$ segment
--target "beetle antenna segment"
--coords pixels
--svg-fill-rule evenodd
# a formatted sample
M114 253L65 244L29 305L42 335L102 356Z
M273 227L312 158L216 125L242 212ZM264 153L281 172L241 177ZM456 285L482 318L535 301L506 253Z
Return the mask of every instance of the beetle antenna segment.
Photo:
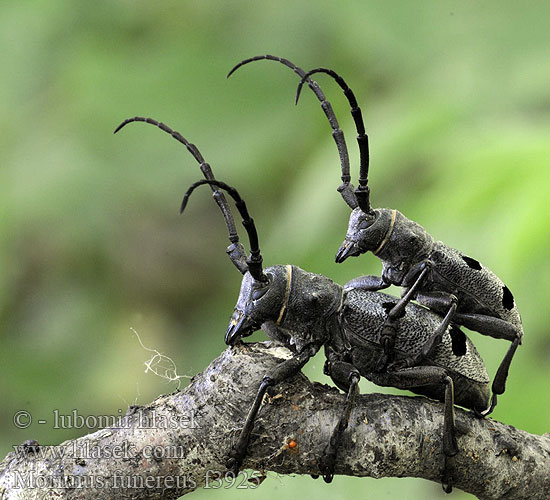
M142 122L154 125L170 135L178 141L183 144L199 164L205 178L209 180L215 180L210 165L204 159L197 147L186 139L178 132L172 129L165 124L154 119L137 116L125 120L114 130L115 134L125 126L130 123L135 122ZM234 220L227 201L224 194L218 190L212 185L213 196L221 210L225 219L229 234L229 239L231 243L236 243L239 241Z
M291 69L302 78L302 82L307 81L308 85L317 97L332 129L332 135L337 147L340 159L342 175L341 174L342 184L338 189L342 195L347 204L353 209L357 206L357 201L353 195L353 185L350 184L351 179L350 172L349 157L344 135L339 125L334 112L330 103L315 80L311 80L304 70L288 60L277 56L269 55L262 55L246 59L240 62L231 69L227 76L228 79L238 68L252 62L262 60L270 60L279 62Z
M204 159L196 146L188 141L178 132L172 129L165 124L151 118L137 116L124 120L114 131L115 134L129 123L136 122L142 122L151 124L156 126L176 139L176 140L185 145L188 150L199 164L204 163Z
M242 223L248 234L250 245L250 255L246 262L250 273L255 280L264 282L267 281L267 276L263 273L262 264L263 259L261 255L257 233L254 221L249 214L245 202L240 196L237 190L223 182L215 180L203 179L192 184L188 189L185 194L181 204L180 213L183 213L187 205L190 196L195 189L200 186L206 184L220 188L227 192L234 200L237 208L242 218Z
M360 155L360 169L358 182L359 184L355 192L359 207L366 213L371 212L370 201L370 190L368 186L368 177L370 158L368 138L365 129L362 113L355 96L353 92L342 77L333 70L326 68L316 68L307 72L302 78L298 86L296 96L296 103L298 102L302 87L305 81L315 73L326 73L334 79L342 89L351 107L351 114L355 124L357 133L357 139Z

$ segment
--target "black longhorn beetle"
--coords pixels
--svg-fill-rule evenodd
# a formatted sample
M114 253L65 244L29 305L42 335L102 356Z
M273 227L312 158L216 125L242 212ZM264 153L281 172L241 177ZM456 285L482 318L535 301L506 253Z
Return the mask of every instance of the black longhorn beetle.
M370 251L383 262L382 276L360 276L346 285L376 292L392 285L402 286L402 297L389 312L381 337L384 353L380 360L380 370L392 360L398 321L404 316L406 304L413 300L445 316L445 320L498 339L512 341L498 369L493 382L491 404L479 414L485 416L492 412L497 403L497 396L503 393L511 362L517 348L522 343L523 331L520 315L511 292L497 276L476 260L434 239L423 227L394 209L373 209L370 204L370 190L368 186L369 146L361 111L354 94L342 77L331 69L317 68L307 72L285 59L276 56L264 55L243 60L230 70L228 77L238 68L250 62L266 59L282 63L301 77L296 96L297 104L303 83L307 83L319 100L331 126L340 157L342 184L337 188L352 211L346 236L336 255L336 262L340 263L350 256L356 256ZM348 152L344 136L331 106L317 83L309 77L320 72L328 74L339 84L348 100L356 127L360 158L358 186L355 190L351 182ZM441 339L440 334L434 334L421 352L398 363L405 366L415 366ZM463 334L458 329L453 337L453 351L460 356L465 347Z
M478 412L488 407L490 395L489 378L481 357L469 339L465 338L465 353L459 357L453 352L451 333L460 330L450 320L414 303L406 304L406 313L396 327L394 351L397 360L415 358L434 334L441 337L441 342L432 346L417 366L387 368L383 371L378 370L379 359L384 349L379 339L387 317L387 311L395 306L397 299L386 294L348 285L344 287L321 275L307 272L294 265L276 265L264 269L255 225L243 200L235 188L214 179L210 169L209 178L193 183L185 194L181 206L183 212L191 194L197 187L207 184L212 188L228 228L231 244L227 251L232 262L243 275L240 293L225 336L226 344L233 346L260 328L271 338L290 349L293 355L264 376L236 444L229 453L227 467L237 473L244 459L255 421L264 396L270 388L293 376L324 346L326 356L325 371L339 388L347 393L344 409L318 462L319 471L326 482L331 482L334 473L338 448L349 422L361 376L381 386L390 386L408 390L444 402L444 411L440 470L442 485L446 491L451 491L453 483L447 460L458 452L454 424L454 403ZM248 235L250 250L248 259L238 238L227 202L220 204L219 189L227 192L234 200ZM131 121L144 121L158 126L184 144L203 168L204 161L198 150L178 133L158 121L138 117L125 121L117 130Z

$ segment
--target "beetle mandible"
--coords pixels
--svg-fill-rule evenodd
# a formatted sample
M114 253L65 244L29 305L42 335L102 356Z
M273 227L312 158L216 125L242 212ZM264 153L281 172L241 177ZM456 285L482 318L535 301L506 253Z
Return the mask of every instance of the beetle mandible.
M290 68L301 77L296 96L297 103L303 83L307 83L320 102L331 126L340 157L342 184L337 188L352 211L346 236L336 255L336 262L343 262L346 258L370 251L382 261L383 269L381 276L361 276L346 285L378 292L392 285L402 286L402 297L388 313L381 338L384 349L378 369L382 370L390 362L397 362L402 366L415 366L442 340L439 333L430 338L420 353L407 359L395 361L393 354L398 323L405 313L406 305L413 300L445 316L445 320L498 339L512 341L493 379L491 404L478 414L484 417L492 412L497 403L497 396L504 393L509 368L517 347L522 343L523 329L520 316L511 292L496 275L476 260L436 240L421 226L394 209L372 209L370 202L370 189L368 185L369 160L369 144L360 108L353 92L340 75L328 68L317 68L306 72L286 59L265 54L244 60L233 67L228 76L240 67L251 62L265 59L279 62ZM310 78L314 73L324 72L336 80L348 100L356 127L360 158L358 186L355 190L351 182L348 152L344 136L330 104L317 83ZM458 330L453 337L454 352L459 355L465 351L464 337Z

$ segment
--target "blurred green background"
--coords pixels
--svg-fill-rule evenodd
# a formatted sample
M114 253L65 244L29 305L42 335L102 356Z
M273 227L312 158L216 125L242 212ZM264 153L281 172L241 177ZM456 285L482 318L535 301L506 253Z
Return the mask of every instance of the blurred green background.
M86 431L51 429L52 412L115 416L134 403L144 404L176 386L143 371L149 357L129 328L137 329L145 346L172 356L180 374L193 376L224 349L223 335L239 289L240 277L224 254L227 243L224 223L207 190L196 193L184 218L177 211L185 188L202 174L183 146L150 125L133 124L114 137L111 132L122 119L139 114L160 119L197 144L218 178L239 187L256 221L266 264L292 263L343 283L359 274L380 273L380 263L371 255L336 265L332 258L347 229L348 209L335 190L339 183L339 164L330 129L315 97L306 90L298 108L292 103L298 79L290 70L270 61L244 67L227 82L225 73L242 58L268 53L287 57L307 69L327 65L342 74L359 97L371 142L371 187L374 206L394 207L425 226L432 235L480 260L501 277L513 292L524 320L525 340L514 361L506 390L493 417L536 434L550 431L549 243L550 215L550 45L548 35L549 3L362 1L335 2L119 1L74 2L2 0L0 7L0 99L2 110L0 118L0 297L1 355L0 456L27 438L51 445ZM247 495L258 500L293 493L335 498L442 498L441 486L420 480L336 478L332 486L303 477L278 477L272 474L257 491L232 490L224 496ZM355 181L358 156L347 103L331 79L318 77L347 134ZM493 375L508 345L472 332L471 336ZM23 408L35 417L31 426L23 431L12 425L13 415ZM307 366L307 373L323 382L321 354ZM205 489L193 495L208 499L217 493ZM364 382L362 392L381 390ZM456 492L455 499L472 497Z

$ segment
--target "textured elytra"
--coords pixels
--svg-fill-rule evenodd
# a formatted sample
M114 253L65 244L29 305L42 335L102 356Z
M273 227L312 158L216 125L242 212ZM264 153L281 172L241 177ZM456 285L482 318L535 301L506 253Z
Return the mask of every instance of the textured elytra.
M386 243L377 256L381 259L383 266L383 276L386 281L401 286L408 272L414 264L426 259L432 263L432 268L428 279L423 282L420 288L423 292L440 291L455 294L458 299L458 312L482 314L499 318L512 323L522 336L523 330L520 316L511 293L498 276L476 260L441 242L433 240L422 226L396 211L395 223ZM354 233L360 247L365 245L361 240L362 233L356 226L361 217L357 209L351 213L347 239ZM390 209L378 209L374 211L384 213ZM355 229L351 228L354 221Z
M379 344L382 327L386 319L384 304L390 302L396 303L397 299L382 293L355 289L347 292L344 303L345 308L344 325L347 338L365 342L370 345L372 349L382 350ZM423 346L433 334L441 322L441 317L421 306L413 303L407 305L406 313L398 322L398 329L395 341L395 349L397 354L403 357L420 353ZM466 336L466 353L462 356L455 355L452 348L452 341L449 327L428 363L443 367L449 371L459 374L475 382L486 383L490 380L482 359L472 342Z
M509 306L509 300L505 296L505 285L494 273L482 265L480 270L473 269L464 261L462 253L457 250L446 245L440 241L436 241L430 258L435 264L432 274L431 290L453 291L459 300L458 312L464 312L484 314L498 317L511 323L521 332L523 332L520 315L516 307L509 308L504 306L504 302Z

